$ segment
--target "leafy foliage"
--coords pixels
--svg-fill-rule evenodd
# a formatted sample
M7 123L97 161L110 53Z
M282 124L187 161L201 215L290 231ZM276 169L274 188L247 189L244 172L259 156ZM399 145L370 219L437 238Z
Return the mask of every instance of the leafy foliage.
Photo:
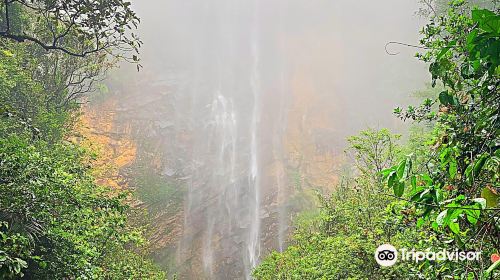
M129 4L119 1L8 1L0 3L0 11L5 15L0 21L0 90L0 279L165 279L165 274L145 257L143 231L129 222L130 210L125 200L129 197L128 193L97 185L93 176L93 157L90 152L67 140L73 135L72 126L79 113L79 98L91 90L98 77L110 66L105 50L123 51L117 45L130 43L132 48L138 45L126 38L127 24L133 24L138 20L130 9ZM45 52L54 49L63 52ZM28 41L25 45L15 41ZM55 36L55 40L50 40L50 35Z
M3 50L0 54L0 115L2 119L0 135L4 136L8 134L17 133L22 133L27 134L34 138L43 138L50 141L55 141L62 138L63 134L67 131L67 126L72 118L71 110L75 110L75 104L71 103L65 108L59 106L64 98L63 93L58 93L51 91L46 91L45 87L53 81L48 79L40 79L32 77L36 70L35 70L42 61L41 57L35 55L27 48L17 45L10 44L2 41Z
M405 146L401 147L394 142L396 138L385 131L365 131L349 139L358 174L356 178L346 178L329 197L320 197L321 213L308 223L300 224L289 248L281 253L273 252L253 272L258 279L498 279L500 261L490 262L489 256L497 253L500 247L499 162L499 125L500 29L500 18L498 11L472 8L463 1L452 1L450 10L444 15L434 11L436 15L423 30L421 43L426 52L417 56L428 64L432 79L432 86L440 89L435 97L425 95L421 105L395 109L395 114L404 120L413 120L426 125L414 128ZM389 242L397 248L412 248L437 252L444 249L448 251L465 250L481 251L483 257L476 262L426 261L421 263L401 262L389 268L381 269L373 261L374 246Z
M131 51L138 52L141 42L131 31L137 27L139 19L131 8L131 2L119 0L77 1L73 0L34 0L5 0L0 3L0 10L3 15L0 22L0 36L19 42L33 42L47 51L54 50L61 51L68 55L81 57L100 52L104 52L121 56L126 52ZM26 11L28 17L23 18L15 16L19 10ZM137 62L137 56L133 54L133 59ZM33 29L32 21L37 25Z
M41 142L33 145L20 138L13 136L0 141L0 193L9 195L2 195L0 201L0 215L3 221L2 229L4 262L0 262L1 268L10 271L4 277L22 273L30 278L41 279L60 279L68 277L93 278L98 277L104 278L109 276L110 271L104 270L107 265L104 257L112 251L125 251L125 246L131 242L142 242L140 232L128 229L125 215L127 207L123 202L124 194L116 195L108 189L95 185L93 178L89 174L87 165L80 161L82 151L73 145L53 145L49 147ZM130 266L131 262L124 265Z
M391 134L387 129L379 131L368 129L355 136L349 138L350 146L349 152L356 161L356 178L344 176L334 193L329 196L318 195L320 203L320 212L312 218L308 217L299 224L293 238L292 244L282 253L275 252L268 256L254 271L254 276L258 279L383 279L394 278L401 279L409 275L409 269L402 266L397 266L390 270L381 269L376 263L373 257L373 253L377 245L390 240L394 244L411 241L406 234L404 239L397 237L407 230L402 220L390 218L397 207L385 207L392 199L384 189L381 178L374 167L378 165L382 169L387 167L399 158L399 152L402 148L396 143L400 136ZM372 147L377 147L377 152L373 151Z
M420 121L427 120L435 123L434 142L430 149L431 154L416 171L413 165L411 154L397 165L383 171L388 186L393 189L395 195L408 197L416 206L421 224L429 222L440 235L442 240L454 239L452 246L462 249L482 249L486 253L493 253L500 245L500 228L498 200L500 166L499 135L500 125L498 121L500 104L498 88L500 73L500 17L497 12L485 9L467 9L462 1L454 1L448 14L434 19L423 30L424 37L421 42L429 50L418 57L430 64L429 69L434 86L438 80L445 86L436 100L426 99L417 111L412 108L404 112L399 109L395 112L404 119L408 118ZM473 267L465 271L481 276L484 271L479 267ZM433 110L430 105L439 104L438 111Z

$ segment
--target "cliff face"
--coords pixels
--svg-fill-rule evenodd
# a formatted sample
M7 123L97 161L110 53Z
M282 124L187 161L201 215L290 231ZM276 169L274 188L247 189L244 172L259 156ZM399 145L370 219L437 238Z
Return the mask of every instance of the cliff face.
M283 250L291 230L292 219L296 213L314 204L312 191L317 189L327 191L336 184L335 169L341 156L331 142L332 123L327 111L322 110L321 98L304 73L297 72L286 89L263 89L262 96L252 100L252 94L243 92L236 96L202 94L197 91L187 94L179 80L183 77L174 77L156 81L154 73L141 73L140 77L127 82L127 87L112 85L111 92L86 108L82 120L82 126L89 143L98 147L101 157L98 162L100 172L97 176L99 183L118 188L135 189L136 197L132 203L138 208L147 210L148 235L151 245L151 254L161 266L179 275L181 279L242 279L251 269L252 259L244 259L246 255L258 259L272 250Z
M309 188L314 188L326 191L333 188L337 182L336 169L341 161L343 156L335 144L335 130L334 132L335 121L331 119L329 115L330 111L322 103L321 97L311 81L306 74L299 71L292 80L291 92L292 100L288 114L288 119L286 133L284 140L284 145L288 161L288 168L295 170L297 178L304 187Z
M78 132L82 135L84 140L82 144L87 147L96 152L98 156L94 166L98 184L109 186L116 189L128 188L128 178L121 172L134 163L137 155L137 147L126 128L117 127L116 116L116 101L109 100L97 107L90 108L90 107L85 108L79 122Z
M134 211L133 222L142 225L149 225L146 234L149 241L149 250L161 265L166 268L175 267L173 253L182 233L183 225L182 199L183 193L182 186L178 184L169 176L171 171L163 169L163 162L168 160L161 148L168 144L168 138L161 135L166 124L157 118L150 110L169 112L168 108L163 107L164 88L160 85L147 87L152 94L145 96L136 96L141 86L137 86L129 91L117 91L102 97L97 101L93 101L83 109L78 128L81 137L77 140L83 145L96 152L98 156L94 164L97 183L117 189L128 189L135 190L135 197L131 198L130 202L138 211Z

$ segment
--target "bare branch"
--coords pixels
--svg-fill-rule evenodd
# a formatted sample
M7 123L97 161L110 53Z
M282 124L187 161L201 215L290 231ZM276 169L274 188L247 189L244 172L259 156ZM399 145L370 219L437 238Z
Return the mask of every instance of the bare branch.
M139 19L131 9L129 2L120 0L104 2L73 0L55 0L50 2L39 0L3 0L0 4L4 11L4 30L0 30L0 37L20 42L31 42L40 46L47 51L60 51L68 55L79 57L84 57L105 50L113 52L126 52L133 51L138 54L138 48L142 43L131 31L136 28ZM14 2L18 5L23 6L32 19L43 19L43 24L36 24L34 28L25 28L15 29L11 28L12 19L9 10ZM138 63L137 55L132 55L132 62Z
M399 53L400 52L394 53L392 53L388 51L387 47L392 44L401 45L415 48L424 49L429 49L428 47L415 45L399 42L393 41L389 41L391 42L386 43L385 48L386 53L390 55L398 55Z

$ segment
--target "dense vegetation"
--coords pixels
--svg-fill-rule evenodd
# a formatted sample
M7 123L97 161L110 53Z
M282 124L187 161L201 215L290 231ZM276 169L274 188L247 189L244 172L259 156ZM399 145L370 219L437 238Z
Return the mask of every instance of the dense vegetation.
M104 71L118 59L128 57L126 51L136 51L141 42L127 30L139 22L127 3L120 0L112 1L10 1L0 3L0 133L0 279L165 279L165 274L153 265L142 253L142 230L131 225L128 220L129 208L125 202L129 194L95 184L93 173L94 154L70 139L80 138L73 127L78 120L81 97L92 90ZM132 60L138 60L134 53Z
M420 59L429 64L432 86L438 89L436 96L425 97L420 105L394 109L397 117L413 123L407 138L385 130L366 130L348 139L348 154L353 158L354 168L343 173L338 187L329 195L318 193L320 210L300 215L290 246L283 252L275 252L266 257L253 273L256 279L500 279L500 261L489 257L498 255L500 250L499 143L500 14L493 3L487 9L473 8L462 1L451 1L451 7L424 1L432 9L426 14L432 18L422 31ZM130 221L129 193L98 185L92 174L95 155L77 142L81 139L74 127L79 118L81 97L92 91L104 72L120 60L138 63L137 55L141 42L132 32L139 20L126 1L27 0L4 0L0 5L0 279L165 279L165 274L145 257L143 230ZM477 261L458 262L448 261L399 262L391 267L380 267L373 258L376 246L388 242L399 248L413 248L424 251L482 251L482 257ZM142 168L136 179L151 186L155 193L138 193L155 208L161 196L173 198L173 188L167 188Z
M402 119L416 122L406 143L385 130L377 131L369 130L349 139L350 151L355 161L355 175L344 175L342 182L332 194L327 196L320 195L321 212L313 218L301 219L290 246L282 253L275 252L268 256L254 272L256 279L500 279L499 262L496 257L500 248L499 170L500 166L499 133L500 23L499 10L472 8L463 1L451 1L451 9L441 14L433 10L434 15L422 31L421 52L418 57L429 64L433 87L440 88L437 96L423 100L421 105L395 109L395 114ZM423 251L482 251L482 258L478 261L455 262L447 261L399 262L390 267L381 267L375 262L374 253L377 246L388 242L398 248L412 248Z

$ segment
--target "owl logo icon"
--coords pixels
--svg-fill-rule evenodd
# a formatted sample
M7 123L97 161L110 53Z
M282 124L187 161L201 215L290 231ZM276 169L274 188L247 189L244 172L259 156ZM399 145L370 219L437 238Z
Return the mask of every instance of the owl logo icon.
M396 248L390 244L383 244L378 247L375 252L375 259L378 264L385 267L394 265L397 261L397 258L398 252Z

